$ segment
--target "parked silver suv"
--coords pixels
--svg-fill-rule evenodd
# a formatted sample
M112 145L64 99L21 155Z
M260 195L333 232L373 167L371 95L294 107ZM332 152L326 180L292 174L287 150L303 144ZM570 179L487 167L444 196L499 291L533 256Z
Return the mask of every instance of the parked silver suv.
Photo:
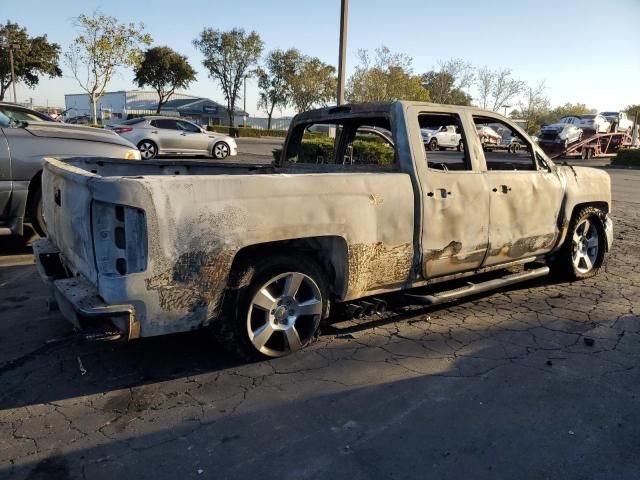
M194 123L179 118L155 116L147 116L128 120L111 128L117 133L137 146L140 151L142 159L152 159L159 155L167 154L182 155L205 155L220 159L237 155L237 145L232 137L207 131Z

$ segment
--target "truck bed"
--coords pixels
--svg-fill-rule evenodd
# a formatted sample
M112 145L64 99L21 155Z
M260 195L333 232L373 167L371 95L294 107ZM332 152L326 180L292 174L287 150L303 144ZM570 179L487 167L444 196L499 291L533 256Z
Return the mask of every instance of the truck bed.
M304 239L333 257L349 282L340 287L336 297L347 300L389 288L399 288L409 280L414 262L414 194L410 175L406 173L361 171L331 171L328 165L297 165L292 169L260 165L245 165L187 161L126 161L82 158L69 161L46 160L43 172L44 211L51 242L57 246L68 270L95 286L97 295L109 305L132 305L141 324L141 337L194 329L207 323L219 305L234 258L244 248Z

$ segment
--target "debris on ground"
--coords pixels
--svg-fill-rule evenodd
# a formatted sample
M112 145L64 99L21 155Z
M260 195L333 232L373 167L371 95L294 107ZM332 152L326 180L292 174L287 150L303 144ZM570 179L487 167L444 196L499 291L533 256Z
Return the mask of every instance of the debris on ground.
M81 375L84 376L87 372L87 370L85 369L79 356L77 356L77 360L79 367Z

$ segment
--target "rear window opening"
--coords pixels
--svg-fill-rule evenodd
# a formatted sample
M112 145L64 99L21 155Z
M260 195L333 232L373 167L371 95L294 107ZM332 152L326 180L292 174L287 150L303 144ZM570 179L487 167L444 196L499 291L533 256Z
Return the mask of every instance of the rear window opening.
M326 165L338 168L355 169L377 169L392 170L396 168L397 162L397 156L389 119L384 117L372 117L368 118L349 118L337 119L333 122L319 123L310 123L298 125L293 132L289 141L285 161L285 166L293 167ZM280 150L273 152L277 160L280 155Z

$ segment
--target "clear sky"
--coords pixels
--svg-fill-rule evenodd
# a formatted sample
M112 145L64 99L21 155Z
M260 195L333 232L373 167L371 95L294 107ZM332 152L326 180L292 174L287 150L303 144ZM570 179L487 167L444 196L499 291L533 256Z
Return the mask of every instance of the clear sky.
M439 60L455 57L494 68L510 68L515 76L531 84L545 79L548 88L547 93L553 105L578 101L598 110L617 110L640 100L640 0L539 0L535 1L475 0L438 1L416 0L350 0L347 73L353 70L357 49L387 45L392 51L405 53L412 57L415 73L423 73L436 65ZM265 43L265 49L296 47L306 54L320 57L324 61L337 66L339 19L339 0L306 1L298 0L187 1L147 0L0 0L0 22L10 20L26 27L31 35L47 34L50 40L60 44L64 52L76 34L72 22L77 15L96 11L118 17L120 21L144 22L156 45L167 45L187 56L198 73L198 80L187 92L223 101L220 90L201 65L202 58L191 42L205 26L226 30L237 26L258 31ZM64 93L77 93L81 91L67 68L63 67L64 77L60 79L43 79L35 90L18 87L18 101L27 101L31 96L36 104L64 105ZM134 89L131 71L122 71L109 85L108 90ZM255 82L248 80L247 110L255 115L257 96Z

